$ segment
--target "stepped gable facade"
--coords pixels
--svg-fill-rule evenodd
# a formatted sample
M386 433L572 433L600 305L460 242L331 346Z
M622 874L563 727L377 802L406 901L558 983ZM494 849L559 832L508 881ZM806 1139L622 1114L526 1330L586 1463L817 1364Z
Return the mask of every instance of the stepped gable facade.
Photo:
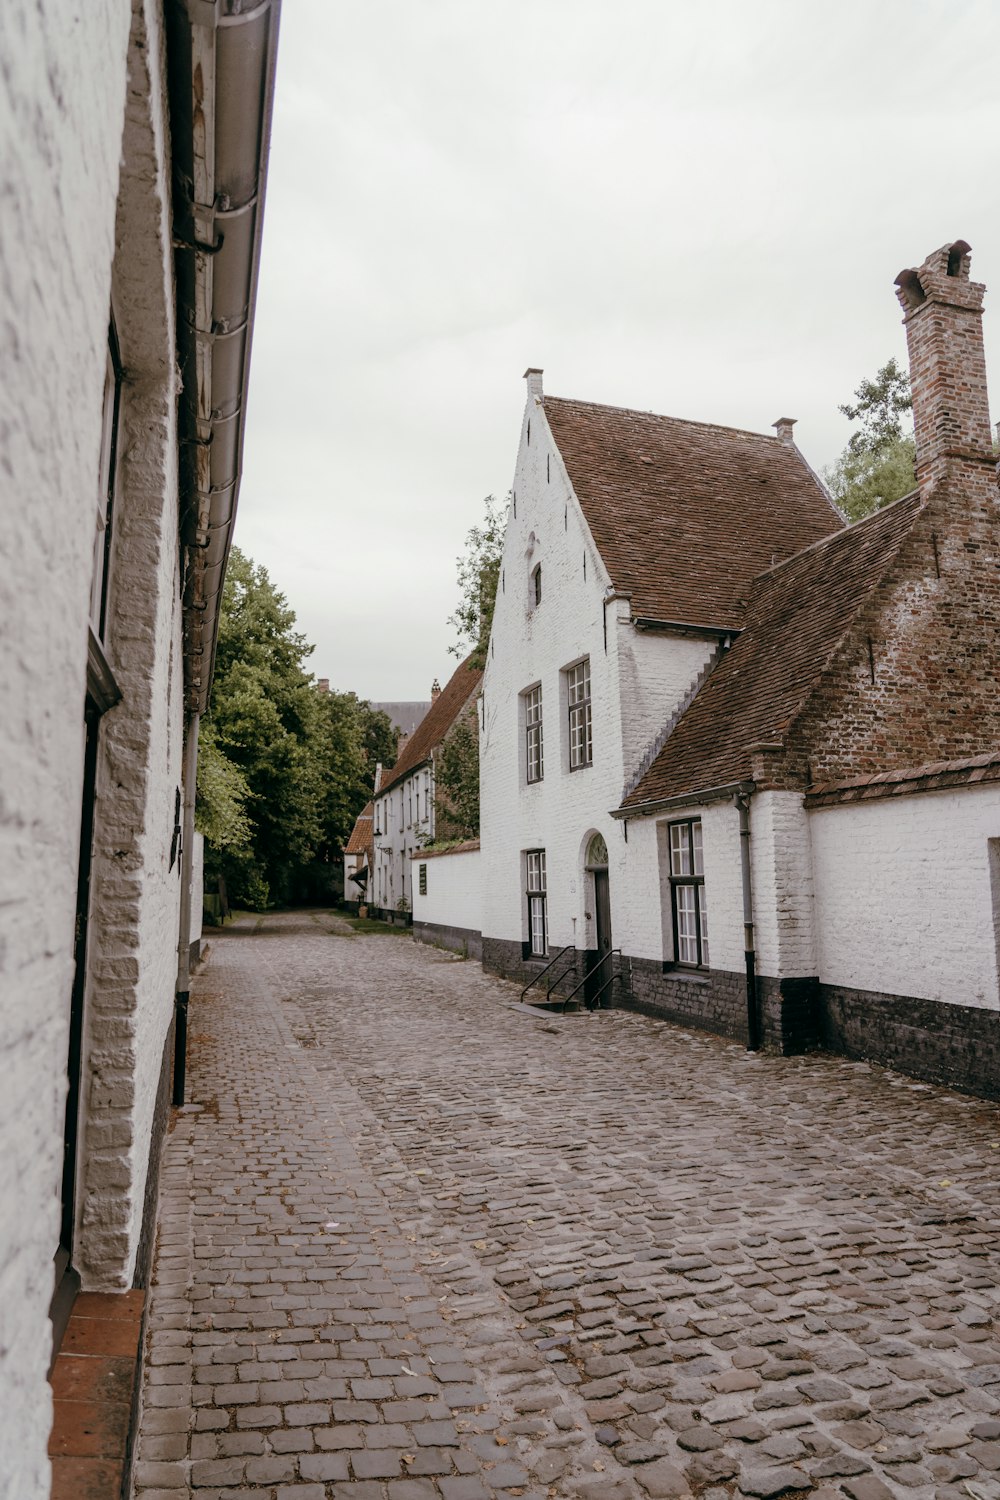
M744 624L753 575L843 528L843 519L791 439L792 422L781 419L773 436L544 395L540 370L526 373L527 392L481 703L481 851L484 963L524 983L560 954L550 976L570 990L600 962L599 983L592 973L585 988L623 995L617 954L633 920L635 904L624 825L612 814L655 756L666 728L685 708Z

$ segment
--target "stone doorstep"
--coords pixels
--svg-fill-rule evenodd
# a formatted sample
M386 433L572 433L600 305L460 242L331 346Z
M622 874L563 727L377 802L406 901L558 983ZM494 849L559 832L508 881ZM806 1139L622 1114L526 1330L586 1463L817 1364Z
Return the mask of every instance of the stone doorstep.
M54 1401L53 1425L49 1442L52 1471L51 1500L120 1500L125 1480L140 1357L144 1291L134 1290L122 1293L82 1293L76 1299L50 1379Z

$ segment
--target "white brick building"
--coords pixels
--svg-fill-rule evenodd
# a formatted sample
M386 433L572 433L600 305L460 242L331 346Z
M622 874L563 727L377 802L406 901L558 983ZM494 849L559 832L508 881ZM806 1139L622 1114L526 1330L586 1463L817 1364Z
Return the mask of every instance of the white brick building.
M969 247L959 240L897 279L910 344L919 489L848 530L793 445L790 420L777 422L778 439L543 396L540 372L531 371L481 707L483 952L485 964L524 983L535 976L566 994L589 972L584 992L789 1052L819 1044L992 1096L1000 1095L1000 989L1000 655L990 622L1000 618L1000 528L981 338L982 287L969 280Z
M438 791L434 764L444 742L466 714L474 721L474 705L483 674L467 660L458 667L446 685L433 695L430 708L403 744L396 766L377 770L374 798L373 840L374 862L368 897L372 910L386 916L409 920L413 909L411 855L428 843L449 836L448 808Z
M191 933L193 771L198 719L210 682L218 596L236 500L277 20L275 0L243 19L235 6L164 5L152 0L94 0L70 16L51 0L10 0L0 20L0 44L8 64L0 77L0 366L6 499L0 581L3 791L0 800L0 1029L5 1067L0 1235L2 1322L0 1493L23 1500L49 1496L50 1466L45 1452L53 1408L45 1374L78 1287L110 1291L143 1284L150 1257L159 1144L170 1092L176 991L184 994Z
M741 627L742 592L758 567L821 538L842 522L791 441L748 433L543 396L540 371L531 371L483 687L481 729L483 948L485 964L525 982L564 950L545 982L567 970L564 992L614 948L627 956L656 890L637 875L624 823L611 816L670 724ZM592 998L610 996L611 960L606 958L586 986Z

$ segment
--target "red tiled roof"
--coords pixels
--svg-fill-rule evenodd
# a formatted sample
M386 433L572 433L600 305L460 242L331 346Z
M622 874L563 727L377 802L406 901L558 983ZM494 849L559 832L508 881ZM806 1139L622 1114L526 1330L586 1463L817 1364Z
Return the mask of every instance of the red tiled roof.
M545 396L542 407L593 536L616 590L631 593L632 613L639 617L727 629L741 626L750 581L763 570L844 526L842 519L796 448L772 436L579 401Z
M691 703L639 784L621 803L625 809L738 782L751 774L750 746L763 743L779 744L799 714L858 612L891 565L921 506L918 492L807 549L755 579L743 631Z
M461 663L434 701L426 715L406 742L395 766L383 772L383 780L375 795L379 795L398 783L409 772L424 764L430 757L433 750L442 742L482 681L483 671L470 665L471 657Z
M474 838L447 847L439 848L430 847L412 851L410 858L414 861L426 860L434 858L479 851L481 846L479 838Z
M373 812L373 802L370 801L358 816L344 850L344 854L365 854L372 842Z
M842 802L865 801L880 797L908 795L922 791L932 791L960 785L973 785L1000 780L1000 749L964 759L930 763L918 767L878 773L834 783L815 785L809 788L805 805L812 807Z

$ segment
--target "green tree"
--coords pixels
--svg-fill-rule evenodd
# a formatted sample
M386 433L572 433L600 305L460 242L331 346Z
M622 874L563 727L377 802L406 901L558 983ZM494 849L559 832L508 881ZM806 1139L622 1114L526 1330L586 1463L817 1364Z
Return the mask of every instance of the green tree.
M476 707L461 718L444 741L435 759L436 841L478 838L480 830L480 799L478 721Z
M208 872L225 876L232 902L255 908L305 897L329 899L342 848L357 815L371 794L375 754L390 759L395 740L387 716L375 713L352 693L320 693L305 666L313 648L295 628L295 614L263 569L234 547L230 558L224 588L211 707L203 723L203 768L199 776L200 822L206 835Z
M461 597L458 607L447 623L455 627L458 642L449 648L450 653L462 659L471 653L472 665L482 668L485 664L485 657L493 615L499 578L507 515L511 497L509 492L506 501L501 504L492 493L485 497L483 522L471 528L467 535L465 552L456 559L458 581Z
M838 407L843 414L860 425L834 464L824 471L824 477L833 497L850 521L856 521L910 492L915 486L915 449L912 433L903 429L903 416L913 408L908 377L893 358L878 370L874 379L863 379L855 391L855 400Z

